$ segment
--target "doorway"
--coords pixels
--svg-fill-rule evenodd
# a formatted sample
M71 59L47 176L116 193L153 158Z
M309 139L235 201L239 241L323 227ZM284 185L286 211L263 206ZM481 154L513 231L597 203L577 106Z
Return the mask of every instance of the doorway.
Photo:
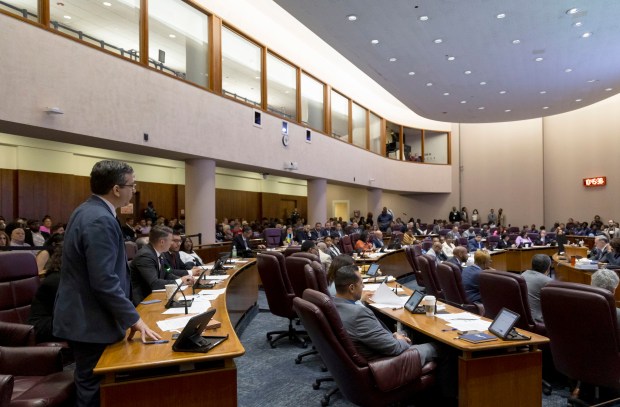
M332 200L333 212L333 217L337 218L342 217L343 220L348 220L350 216L349 215L349 200L334 200L333 202Z

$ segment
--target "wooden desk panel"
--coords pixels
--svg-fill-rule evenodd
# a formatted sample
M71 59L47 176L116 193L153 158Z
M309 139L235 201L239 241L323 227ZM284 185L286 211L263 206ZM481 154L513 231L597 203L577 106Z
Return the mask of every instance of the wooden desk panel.
M507 270L507 253L504 249L503 251L502 249L490 252L492 261L491 267L496 270L505 271Z
M243 355L245 351L236 334L234 328L249 309L256 304L258 289L257 268L253 259L244 264L238 264L234 269L228 270L231 277L216 286L217 290L226 287L227 291L210 303L217 311L214 318L221 322L221 327L207 332L211 335L229 335L229 338L207 353L177 352L172 351L172 332L160 332L162 338L171 341L167 344L143 345L139 337L131 341L124 340L109 346L100 359L95 369L95 373L105 375L101 387L101 396L102 406L121 406L127 400L133 405L150 405L169 401L176 405L195 405L199 404L225 406L236 406L237 399L236 368L233 358ZM137 309L143 319L152 329L159 331L156 322L163 319L179 317L183 315L163 315L165 300L165 293L153 293L147 299L162 299L160 303L145 305L140 304ZM204 387L205 381L211 384ZM210 399L214 403L205 403Z
M532 257L536 254L545 254L551 256L557 252L557 247L537 246L529 248L514 248L507 249L506 267L506 271L519 272L519 273L531 268Z
M565 260L560 260L556 254L553 258L555 262L555 279L560 281L571 282L589 285L591 284L591 277L594 272L595 271L578 269ZM617 289L614 295L617 307L620 307L620 289Z

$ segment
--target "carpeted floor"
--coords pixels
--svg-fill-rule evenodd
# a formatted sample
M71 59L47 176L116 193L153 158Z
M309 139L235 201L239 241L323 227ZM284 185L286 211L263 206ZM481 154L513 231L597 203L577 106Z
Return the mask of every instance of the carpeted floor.
M249 325L240 337L247 353L236 360L238 371L238 405L242 407L266 406L275 407L285 407L320 406L320 401L325 391L335 386L333 382L324 383L319 390L312 390L312 384L317 377L328 375L320 371L320 359L315 355L304 358L301 364L295 364L294 360L299 353L305 350L285 340L280 341L276 349L271 348L265 337L266 331L287 329L288 320L270 315L263 291L259 291L259 306L261 311ZM565 407L569 389L555 386L550 396L543 395L542 407ZM353 406L337 392L331 399L330 406Z

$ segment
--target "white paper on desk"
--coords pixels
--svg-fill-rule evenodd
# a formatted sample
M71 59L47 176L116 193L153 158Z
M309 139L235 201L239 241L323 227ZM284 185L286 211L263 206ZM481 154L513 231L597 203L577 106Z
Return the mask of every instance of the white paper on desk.
M238 259L230 259L228 260L234 263L246 263L250 260Z
M459 312L461 313L440 314L436 314L437 317L446 321L451 322L455 320L480 320L480 317L476 315L466 312Z
M485 321L480 319L478 320L455 320L448 323L448 326L452 327L460 331L487 331L492 321Z
M222 281L227 279L228 277L229 279L229 275L225 274L227 275L216 275L210 276L212 275L207 275L203 276L203 280L213 280Z
M385 283L382 283L376 290L372 298L375 306L379 308L384 308L384 306L399 307L403 307L409 297L400 297L393 292Z
M154 289L156 290L152 290L152 292L166 292L166 290L164 289ZM181 288L181 290L185 290L188 286L186 285L182 285ZM181 279L177 279L176 281L177 285L181 283L182 281Z
M211 306L211 302L205 299L204 301L193 301L192 305L188 309L188 314L198 314L206 312ZM179 314L185 314L185 307L177 307L175 308L170 308L163 312L164 315Z
M395 281L396 280L393 276L389 275L390 276L380 276L376 277L376 281L381 282L387 279L387 282ZM366 290L367 282L371 282L374 283L375 281L375 277L366 277L368 278L363 278L363 282L365 283L364 290ZM377 286L379 285L378 283Z
M210 296L215 295L217 296L225 292L227 290L224 288L222 289L205 289L201 291L200 291L198 295L203 296Z
M193 315L186 316L178 318L172 318L164 320L158 321L157 322L158 327L163 331L169 331L180 330L184 328L187 324L189 320L194 316Z
M376 284L364 284L363 292L364 291L369 291L373 292L377 290L381 284L382 283L378 283Z

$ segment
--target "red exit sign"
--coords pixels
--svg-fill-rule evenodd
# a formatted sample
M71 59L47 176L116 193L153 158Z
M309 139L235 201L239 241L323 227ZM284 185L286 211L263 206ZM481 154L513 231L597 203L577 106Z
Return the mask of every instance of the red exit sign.
M596 187L605 186L606 184L606 177L602 176L604 177L598 177L584 178L583 181L583 185L586 187Z

